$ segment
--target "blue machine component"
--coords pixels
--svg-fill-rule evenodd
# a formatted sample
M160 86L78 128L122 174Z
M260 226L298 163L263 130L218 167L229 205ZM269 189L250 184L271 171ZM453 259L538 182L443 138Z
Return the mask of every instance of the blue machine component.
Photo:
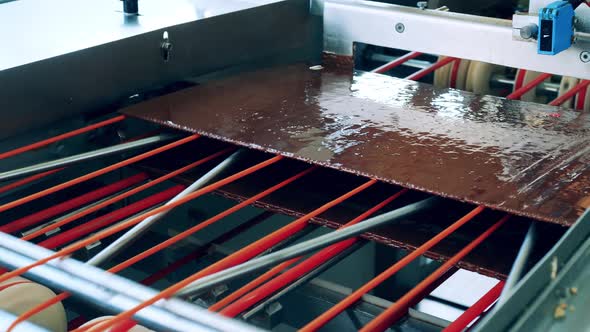
M546 55L555 55L569 48L572 44L574 30L573 28L575 13L573 6L568 1L557 1L542 9L539 13L538 53Z

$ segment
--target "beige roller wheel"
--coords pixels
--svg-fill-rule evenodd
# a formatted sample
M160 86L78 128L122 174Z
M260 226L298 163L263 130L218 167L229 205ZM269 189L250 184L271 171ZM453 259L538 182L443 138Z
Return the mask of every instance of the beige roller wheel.
M470 61L462 59L455 62L450 63L446 65L435 71L433 84L437 88L447 88L452 87L458 89L465 89L465 85L466 81L467 73L469 67ZM455 86L451 86L453 78L453 70L456 65L459 65L457 72L455 80ZM440 61L446 58L445 56L441 56L437 59Z
M561 96L577 85L580 81L580 80L576 78L563 76L560 85L558 96ZM570 100L564 102L561 106L564 107L569 108L573 108L574 106L575 97L573 98L568 99Z
M452 68L453 63L450 63L436 70L434 74L433 85L437 88L448 88L449 86L449 81L450 75ZM437 61L441 61L447 57L444 56L440 56Z
M589 111L590 109L590 87L587 87L584 95L582 97L581 93L576 95L576 101L575 108L580 110Z
M115 316L103 316L94 319L88 322L81 326L82 327L90 325L93 325L100 322L105 321L114 317ZM137 325L128 330L130 332L153 332L155 331L151 330L139 325ZM108 330L100 331L102 332L106 332L110 331L110 327Z
M539 96L537 93L537 89L532 89L521 96L520 100L525 101L540 103L548 103L548 98L545 96ZM524 71L524 77L520 86L515 85L513 91L521 87L526 85L543 73L532 71ZM516 80L518 83L520 75L523 75L523 70L519 69L516 74Z
M493 94L498 94L498 91L493 90L491 87L491 81L492 77L496 74L502 73L505 69L505 67L488 63L476 61L471 61L467 73L467 77L465 86L465 90L478 94L484 95Z
M35 283L20 277L16 277L0 283L0 308L17 316L51 299L57 295L48 288L40 284ZM55 304L30 318L29 321L43 327L55 332L65 332L67 328L67 321L64 308L61 302Z
M462 59L458 61L458 68L455 81L455 84L453 88L464 90L466 89L467 78L468 72L471 62L470 60ZM451 83L450 82L452 81L453 69L450 70L449 79L449 87Z

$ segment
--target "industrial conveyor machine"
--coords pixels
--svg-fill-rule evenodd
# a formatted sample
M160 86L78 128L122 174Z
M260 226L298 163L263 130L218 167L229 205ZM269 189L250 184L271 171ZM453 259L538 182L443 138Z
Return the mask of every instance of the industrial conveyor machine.
M239 0L144 0L140 1L0 0L0 110L0 331L350 331L586 331L589 290L585 284L590 246L590 6L584 1L507 0L465 1Z

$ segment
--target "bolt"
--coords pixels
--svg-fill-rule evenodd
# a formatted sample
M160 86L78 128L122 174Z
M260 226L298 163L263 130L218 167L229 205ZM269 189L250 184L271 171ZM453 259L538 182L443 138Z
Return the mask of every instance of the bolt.
M526 39L537 39L538 31L538 26L535 24L530 24L525 26L520 29L520 34L521 38Z
M167 31L166 30L163 34L163 40L160 46L161 50L162 57L165 62L168 62L170 58L170 54L173 48L172 44L169 39L169 36Z
M580 59L583 63L587 63L590 62L590 52L588 51L584 51L580 53Z
M420 1L417 3L417 7L422 10L425 10L427 8L428 4L428 2L426 1Z
M405 27L404 24L400 23L397 23L395 26L395 28L396 32L401 33L403 33L405 31Z

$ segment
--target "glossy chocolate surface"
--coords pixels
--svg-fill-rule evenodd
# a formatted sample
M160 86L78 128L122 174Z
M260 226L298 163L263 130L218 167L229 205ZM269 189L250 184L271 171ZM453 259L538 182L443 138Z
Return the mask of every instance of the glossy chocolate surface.
M126 108L123 113L248 147L263 150L416 189L546 221L570 225L579 217L590 195L590 120L587 114L547 106L452 90L437 90L430 86L377 74L358 72L353 75L327 70L310 70L306 65L293 65L250 73L212 82L157 98Z

